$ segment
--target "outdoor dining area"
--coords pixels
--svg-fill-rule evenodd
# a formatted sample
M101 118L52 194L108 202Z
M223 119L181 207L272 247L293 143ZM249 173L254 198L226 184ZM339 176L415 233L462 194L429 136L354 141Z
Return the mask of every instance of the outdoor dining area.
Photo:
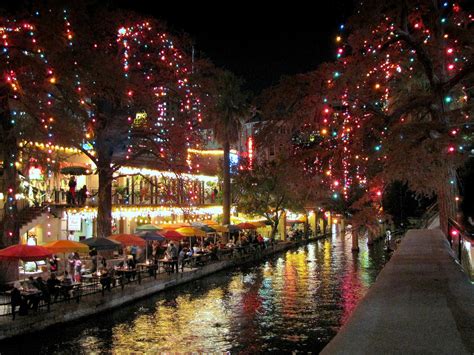
M256 231L260 224L243 223L236 225L223 226L214 221L209 220L201 222L164 224L160 225L146 224L137 227L134 234L118 234L105 238L91 238L78 242L70 240L59 240L43 245L14 245L0 250L0 260L7 260L23 265L27 263L36 263L38 271L29 274L21 272L18 280L0 288L0 316L11 315L14 320L16 313L23 315L43 309L49 310L51 305L60 302L80 301L81 297L97 294L104 295L115 287L123 288L130 283L141 284L142 280L169 277L174 273L191 271L213 262L242 256L248 253L257 252L265 247L265 241ZM228 242L224 244L223 234L227 232Z

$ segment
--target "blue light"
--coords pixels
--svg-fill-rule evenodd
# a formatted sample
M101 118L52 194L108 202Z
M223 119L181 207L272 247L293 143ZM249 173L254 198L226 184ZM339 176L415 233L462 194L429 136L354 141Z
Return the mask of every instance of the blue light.
M453 99L451 98L453 97L447 96L446 96L444 100L445 100L445 102L449 104L450 103L451 103Z

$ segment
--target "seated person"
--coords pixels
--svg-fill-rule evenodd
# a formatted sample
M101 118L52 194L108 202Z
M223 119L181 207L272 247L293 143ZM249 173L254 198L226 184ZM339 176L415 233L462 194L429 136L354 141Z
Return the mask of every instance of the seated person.
M135 259L133 257L129 259L128 258L127 264L128 268L133 269L136 267Z
M46 284L48 289L51 296L53 296L55 301L57 300L59 293L58 286L60 285L60 281L57 278L55 273L52 273L50 277L47 281Z
M67 271L64 271L63 281L62 279L61 284L62 285L72 285L73 282L71 277Z
M111 291L111 276L106 268L102 268L100 271L100 282L102 286L103 289L108 289L106 290Z

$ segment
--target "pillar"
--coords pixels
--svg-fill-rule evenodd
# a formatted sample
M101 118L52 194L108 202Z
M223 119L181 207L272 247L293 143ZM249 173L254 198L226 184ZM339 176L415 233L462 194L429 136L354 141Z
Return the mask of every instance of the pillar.
M278 231L280 235L280 240L286 241L286 213L284 210L281 214L279 221L278 227Z
M343 216L341 216L340 219L340 225L341 233L344 237L345 235L345 220Z
M329 214L327 220L327 224L329 227L329 232L328 232L331 237L332 235L332 214L329 210L328 213Z
M323 214L319 217L319 221L320 231L321 235L324 235L325 233L325 223L324 214Z
M358 230L351 229L352 242L352 246L351 250L354 252L358 252L359 250L358 232Z
M315 238L317 235L317 212L313 211L312 210L309 214L309 223L310 227L314 234L313 235Z
M374 231L371 229L369 229L367 233L368 233L368 239L367 243L370 247L371 246L374 244L375 238L375 231Z

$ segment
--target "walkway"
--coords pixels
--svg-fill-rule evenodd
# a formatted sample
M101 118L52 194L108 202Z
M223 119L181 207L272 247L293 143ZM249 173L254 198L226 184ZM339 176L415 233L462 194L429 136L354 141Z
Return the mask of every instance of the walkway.
M466 354L474 354L474 288L453 258L448 243L440 230L409 230L389 263L383 269L375 283L353 313L348 322L341 329L335 338L326 347L321 354L392 354L396 353Z

